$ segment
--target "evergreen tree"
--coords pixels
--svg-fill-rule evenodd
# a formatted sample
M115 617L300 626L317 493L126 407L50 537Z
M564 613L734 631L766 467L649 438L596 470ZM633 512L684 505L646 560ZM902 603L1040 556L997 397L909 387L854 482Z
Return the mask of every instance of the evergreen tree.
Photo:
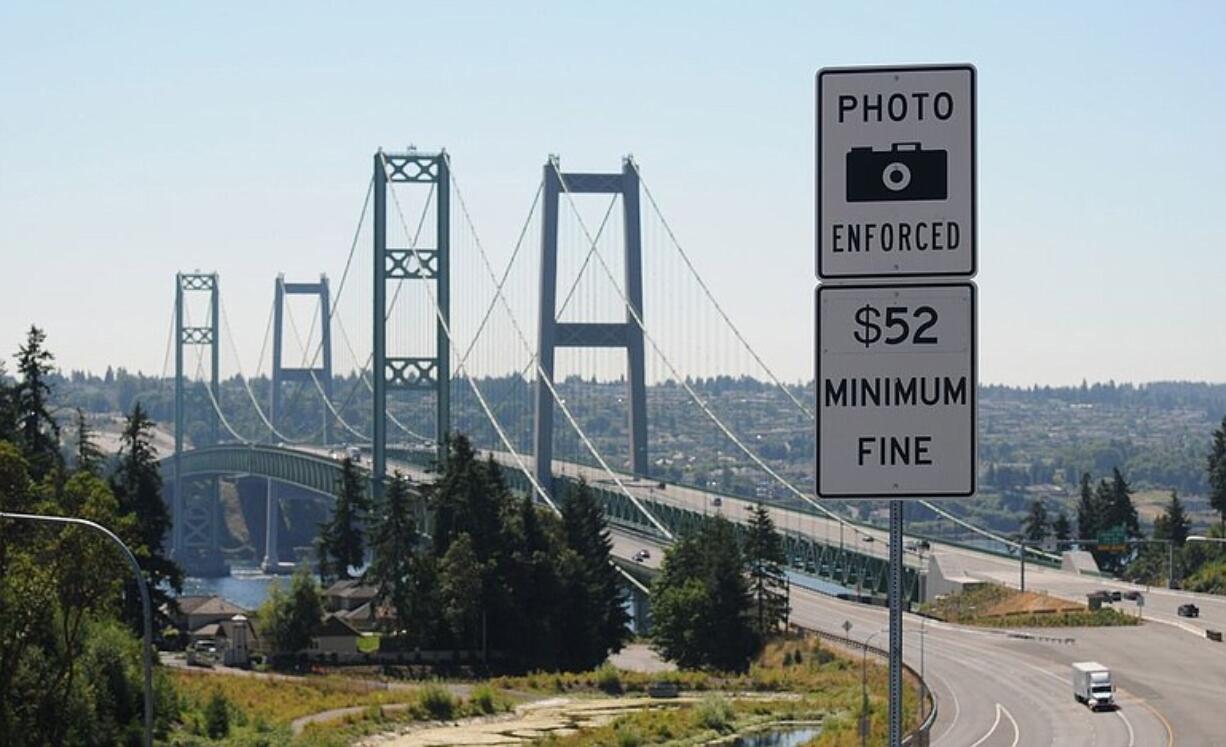
M1080 497L1077 509L1078 538L1084 540L1095 540L1099 531L1104 528L1101 522L1100 507L1092 486L1092 478L1088 472L1082 474L1080 482Z
M1055 537L1058 541L1065 541L1070 539L1072 534L1072 528L1068 517L1064 510L1060 510L1052 524L1052 530Z
M76 469L98 474L102 464L106 457L93 441L93 430L89 425L82 410L77 407L75 426L77 436L76 457Z
M341 462L342 472L337 484L336 498L331 519L319 525L318 551L321 580L351 578L350 569L361 567L365 557L365 524L369 508L365 488L365 480L351 459L347 457Z
M1182 502L1175 491L1172 491L1170 500L1163 513L1155 519L1153 535L1155 539L1171 540L1176 547L1182 547L1185 543L1191 528L1191 521L1186 513Z
M1024 523L1024 534L1026 541L1034 543L1041 543L1049 536L1051 528L1050 520L1046 507L1041 499L1035 499L1031 504L1029 512Z
M576 575L582 560L563 543L561 523L553 513L547 513L537 506L530 492L519 501L517 516L519 540L514 544L513 567L509 584L517 606L512 620L499 622L499 628L511 628L512 640L519 642L515 652L522 666L528 669L549 670L568 667L559 663L562 659L563 633L569 628L568 591L576 586L569 583L568 571Z
M754 619L755 629L759 637L765 640L778 631L779 627L786 622L789 610L787 578L782 566L787 563L782 539L777 532L769 511L759 502L754 509L751 517L744 550L754 608Z
M162 494L162 481L155 448L152 442L153 424L138 401L126 421L122 434L118 465L110 480L111 488L118 502L121 513L135 518L134 538L138 560L146 576L156 616L164 605L175 606L174 598L182 589L183 572L181 568L167 556L164 546L166 536L171 528L171 518ZM130 582L125 587L125 620L139 630L142 612L138 589Z
M667 551L658 577L652 588L653 644L666 657L684 667L712 667L743 672L762 643L753 626L753 603L743 568L744 564L737 540L735 527L726 519L719 516L708 520L695 532L682 537Z
M412 581L416 555L417 531L414 504L407 479L400 472L395 472L388 481L383 498L375 507L370 542L372 554L371 561L362 579L376 586L378 601L390 604L395 622L395 631L405 631L413 618L415 589Z
M1221 426L1212 433L1213 440L1207 460L1207 480L1209 488L1209 497L1210 505L1219 513L1223 530L1226 530L1226 417L1224 417Z
M468 647L476 641L481 620L485 613L483 605L483 580L484 570L475 552L471 538L465 533L460 533L453 540L446 553L439 562L439 595L443 617L458 647Z
M562 662L567 668L582 669L594 667L604 661L610 651L619 651L629 635L628 625L629 619L624 607L620 575L612 563L612 544L604 514L590 486L582 479L569 489L561 508L566 547L574 553L575 559L566 593L567 613L562 620Z
M50 411L50 376L53 371L54 356L44 347L46 336L43 330L32 326L28 332L26 344L20 347L17 356L18 381L13 393L18 435L23 454L28 462L31 476L37 483L60 466L59 427Z
M205 710L205 730L209 739L214 740L225 739L230 733L229 712L229 703L219 690L213 692L207 703Z
M1108 527L1122 526L1128 537L1135 538L1143 536L1140 530L1138 514L1132 501L1132 491L1129 485L1118 468L1114 468L1110 483L1103 482L1109 486L1103 503L1105 507L1106 523Z

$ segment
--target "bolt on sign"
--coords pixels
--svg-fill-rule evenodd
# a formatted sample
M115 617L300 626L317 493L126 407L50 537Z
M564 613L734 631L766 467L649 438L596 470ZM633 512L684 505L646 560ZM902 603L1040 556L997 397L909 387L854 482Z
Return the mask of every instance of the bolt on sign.
M975 69L969 65L901 67L825 68L817 75L817 267L821 279L879 278L886 276L972 277L976 271L976 234Z
M976 453L975 286L970 283L938 285L912 284L839 286L822 284L817 290L818 492L824 498L957 497L973 495L976 483Z

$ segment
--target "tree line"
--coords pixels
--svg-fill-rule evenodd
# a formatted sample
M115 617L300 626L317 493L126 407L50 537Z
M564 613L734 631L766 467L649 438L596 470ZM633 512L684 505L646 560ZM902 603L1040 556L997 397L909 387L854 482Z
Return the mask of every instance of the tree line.
M83 527L49 526L0 518L0 731L6 745L129 743L140 737L143 711L138 632L142 629L141 599L120 551L107 539ZM153 425L138 403L126 420L118 456L112 460L98 448L84 414L75 413L76 448L65 448L58 416L51 404L54 359L42 330L32 326L17 354L15 375L9 378L0 364L0 511L71 516L92 520L114 531L135 552L158 607L173 603L171 593L181 587L182 573L167 557L163 543L171 520L161 496L161 481L151 435ZM157 710L159 731L165 735L174 711L163 702ZM168 683L159 676L157 690L161 701L174 700Z

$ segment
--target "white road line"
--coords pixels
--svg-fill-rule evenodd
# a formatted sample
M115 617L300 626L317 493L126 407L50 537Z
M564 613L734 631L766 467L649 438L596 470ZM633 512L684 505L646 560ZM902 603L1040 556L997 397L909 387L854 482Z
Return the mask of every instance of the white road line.
M953 700L954 709L952 719L940 736L933 740L938 742L950 733L956 724L960 715L960 704L956 692L942 676L930 672L929 676L942 683L945 688L950 694Z
M1122 711L1117 708L1114 712L1123 722L1127 729L1129 738L1128 743L1128 747L1134 747L1135 743L1135 737L1133 728L1129 721L1123 713Z
M999 725L1002 713L1002 707L999 703L995 703L995 719L990 730L969 747L978 747L988 739L991 737ZM1013 746L1016 747L1016 739ZM1014 725L1016 731L1016 722ZM1009 720L1012 720L1011 715Z
M998 704L998 708L1001 709L1012 724L1014 731L1014 738L1011 744L1011 747L1017 747L1020 740L1020 730L1016 721L1009 711L1002 705ZM1130 741L1129 747L1133 747Z

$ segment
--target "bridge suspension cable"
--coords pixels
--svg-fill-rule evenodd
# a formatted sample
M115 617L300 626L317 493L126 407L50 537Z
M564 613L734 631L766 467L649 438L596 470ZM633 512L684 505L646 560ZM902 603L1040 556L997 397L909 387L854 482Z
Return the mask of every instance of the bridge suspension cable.
M606 261L578 208L556 158L550 158L550 164L558 177L569 206L581 230L592 248L595 258L619 296L628 313L642 332L645 339L668 369L673 377L694 402L725 436L735 444L757 466L801 500L850 529L857 534L865 534L861 529L820 504L794 486L745 445L737 435L723 422L680 373L645 325L641 315L634 307Z
M673 535L628 489L617 474L613 471L579 424L563 398L559 396L554 384L537 361L536 366L538 379L549 389L551 396L587 449L620 490L642 515L667 539L672 540ZM452 169L452 182L455 186L457 201L476 245L484 268L495 285L495 296L491 303L500 301L515 332L522 345L531 353L532 348L502 291L502 287L477 232ZM501 434L503 430L481 398L487 417L493 420L496 428ZM527 475L530 471L516 453L512 450L521 469ZM468 377L476 394L478 390L472 378ZM510 447L509 440L503 440ZM520 241L525 233L521 232ZM538 202L534 199L534 207Z
M776 387L780 389L802 414L811 419L815 417L815 411L798 398L761 357L732 320L711 290L678 239L672 227L660 208L636 161L631 157L630 162L637 175L645 195L667 236L683 262L719 316L724 321L738 341L767 375ZM984 537L1015 547L1022 548L1022 544L975 525L951 513L927 500L920 500L921 505L949 520ZM1026 546L1025 550L1050 559L1059 559L1059 556Z
M465 376L476 398L495 429L500 439L512 455L520 469L529 480L538 496L557 513L558 506L535 478L524 463L522 458L491 411L475 380L470 376ZM438 323L446 336L454 345L454 339L449 322L439 306L437 297L432 287L427 283L426 290ZM396 210L406 234L410 233L396 189L388 189L392 197ZM417 261L422 262L421 255L415 243L409 247ZM385 172L389 169L386 157L380 150L380 163ZM456 375L462 374L465 370L463 365L458 365L455 370ZM451 183L455 184L453 172Z

